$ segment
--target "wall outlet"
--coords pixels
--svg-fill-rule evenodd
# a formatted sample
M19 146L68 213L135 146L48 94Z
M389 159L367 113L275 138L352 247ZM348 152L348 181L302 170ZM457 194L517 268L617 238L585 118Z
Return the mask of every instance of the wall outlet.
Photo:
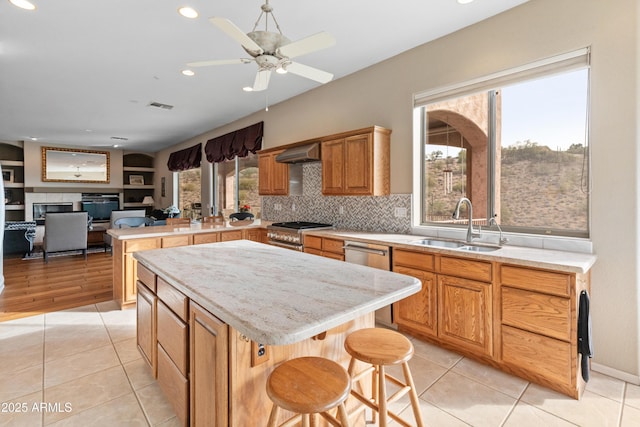
M403 207L396 207L394 212L394 216L397 218L406 218L407 216L407 209Z
M282 209L282 205L280 203L276 203L275 205L274 203L274 210L276 211L280 211Z
M268 361L270 356L269 347L263 344L252 341L251 344L251 367L256 366Z
M341 215L345 214L344 213L344 208L343 206L339 206L338 213Z

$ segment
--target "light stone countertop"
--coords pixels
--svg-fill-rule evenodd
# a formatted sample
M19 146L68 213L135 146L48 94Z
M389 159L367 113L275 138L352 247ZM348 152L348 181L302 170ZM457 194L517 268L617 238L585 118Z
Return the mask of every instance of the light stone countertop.
M420 281L412 277L245 240L134 252L134 258L170 284L223 321L256 342L269 345L286 345L304 340L416 293L421 289Z
M592 254L555 250L506 245L492 252L470 252L447 248L421 246L410 243L418 240L431 238L438 239L440 238L420 235L362 232L343 230L321 230L313 231L309 230L304 233L324 237L333 237L347 240L393 246L393 247L434 253L438 253L473 259L498 262L529 267L545 269L569 273L585 273L589 271L598 257Z
M272 223L268 221L254 220L245 220L243 221L226 221L223 223L207 223L193 222L188 226L183 225L179 226L164 225L160 226L137 227L117 229L108 229L107 233L116 239L125 240L142 238L159 237L171 235L203 233L248 228L262 228Z

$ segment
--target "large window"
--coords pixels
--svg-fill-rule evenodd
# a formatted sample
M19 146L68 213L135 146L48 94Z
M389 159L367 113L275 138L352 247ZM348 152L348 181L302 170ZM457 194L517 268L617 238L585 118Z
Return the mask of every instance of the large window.
M195 219L201 217L201 169L199 168L178 172L178 208L181 212L181 216Z
M247 205L256 218L260 218L260 198L258 194L258 161L257 155L250 153L248 156L214 164L214 209L228 217L231 213L239 211L240 207Z
M462 220L453 220L452 213L457 201L464 196L473 202L474 224L487 225L493 216L504 230L537 234L587 237L589 232L589 162L587 122L589 74L587 53L555 62L551 61L537 67L537 71L506 73L483 85L475 81L466 92L464 85L435 96L423 96L417 108L421 131L421 185L419 197L421 209L420 225L441 225L450 226L467 221L467 214L461 215Z

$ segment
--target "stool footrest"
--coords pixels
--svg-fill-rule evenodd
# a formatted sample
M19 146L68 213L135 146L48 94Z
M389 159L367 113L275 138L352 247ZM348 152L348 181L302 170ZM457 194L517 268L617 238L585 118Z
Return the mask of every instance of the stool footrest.
M356 398L365 405L377 412L379 411L378 405L372 402L367 398L358 392L351 389L351 395ZM387 409L388 416L397 422L406 427L413 427L409 424L398 415L391 411ZM359 412L355 411L350 414L350 417ZM392 402L389 399L388 402ZM360 408L364 408L363 406Z

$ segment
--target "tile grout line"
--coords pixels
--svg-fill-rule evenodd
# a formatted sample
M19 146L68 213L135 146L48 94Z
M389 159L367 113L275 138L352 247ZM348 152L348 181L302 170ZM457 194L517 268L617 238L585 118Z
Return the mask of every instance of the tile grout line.
M144 406L140 400L138 393L133 384L125 367L120 355L117 350L114 343L113 338L106 324L103 316L103 312L98 308L97 304L94 304L97 311L109 337L110 342L127 379L129 385L139 407L146 421L148 426L151 427L152 425L151 421Z

